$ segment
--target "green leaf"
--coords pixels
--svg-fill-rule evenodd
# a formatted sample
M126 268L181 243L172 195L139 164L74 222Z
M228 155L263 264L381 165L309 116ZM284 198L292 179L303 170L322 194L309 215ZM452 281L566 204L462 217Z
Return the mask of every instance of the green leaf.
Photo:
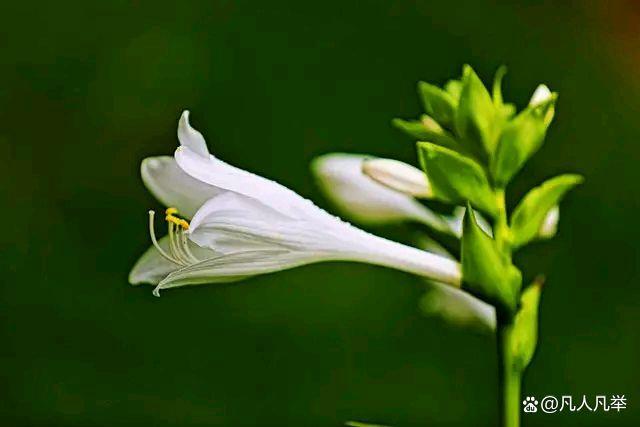
M484 232L477 223L472 209L468 206L464 219L461 252L461 258L463 282L462 288L496 307L503 312L513 314L517 306L517 299L521 284L521 273L500 251L495 240Z
M527 243L536 237L548 212L559 202L570 189L583 182L583 177L573 174L565 174L553 178L546 181L541 185L532 189L520 202L514 211L511 218L512 245L515 249Z
M528 107L503 127L496 151L492 159L490 167L492 175L497 186L504 187L521 168L530 157L539 149L543 142L550 122L546 120L548 112L553 108L558 95L556 93L543 103Z
M457 104L459 102L460 96L462 89L462 82L459 80L452 79L454 80L449 80L445 85L444 87L445 91L451 95Z
M392 125L418 140L427 140L448 147L455 149L458 145L454 138L449 133L443 129L430 117L426 115L422 115L420 121L416 120L405 120L396 118L392 120Z
M526 288L522 293L520 301L520 308L513 321L512 341L510 342L514 365L518 372L523 372L531 361L536 350L538 333L538 308L544 279L541 277L535 280L533 284Z
M432 187L434 198L455 204L463 205L468 201L476 208L493 216L496 211L496 204L494 196L486 175L482 167L472 159L450 149L427 142L418 142L418 149L421 165L428 177Z
M457 103L450 93L426 82L420 82L418 87L424 106L426 112L442 125L447 127L451 127L454 120Z
M490 155L494 152L497 142L497 132L496 125L497 111L493 102L485 86L470 66L465 65L463 75L463 84L455 119L456 129L460 137L469 144L468 148L474 152L483 152Z

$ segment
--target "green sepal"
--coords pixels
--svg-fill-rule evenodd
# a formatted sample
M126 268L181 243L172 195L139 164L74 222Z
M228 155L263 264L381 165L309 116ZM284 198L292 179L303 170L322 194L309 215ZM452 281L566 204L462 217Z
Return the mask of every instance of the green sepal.
M457 102L451 94L444 90L428 83L419 81L418 88L426 112L437 121L440 125L450 128L452 127L457 106Z
M426 115L422 115L420 120L405 120L397 118L392 120L392 125L409 135L417 140L427 140L454 149L456 149L458 145L454 138L446 131L439 126L433 119Z
M564 174L548 180L539 186L534 188L528 192L515 209L511 217L510 223L512 234L512 247L517 248L527 243L536 237L547 214L553 206L557 205L568 191L583 182L583 178L579 175L571 174Z
M469 201L473 207L494 216L497 210L496 201L487 177L482 167L472 159L450 149L428 142L418 142L417 146L421 165L427 175L433 191L434 198L446 202L462 205Z
M496 186L504 188L512 178L522 167L525 163L540 147L544 140L550 121L546 120L549 111L553 109L558 95L554 93L550 98L542 103L528 107L507 123L503 127L496 150L491 162L490 168Z
M511 349L513 367L519 372L523 372L530 363L536 350L538 333L538 310L544 278L537 278L534 282L523 291L520 300L520 307L513 321L511 339L510 343Z
M463 83L455 119L455 125L459 137L469 145L468 149L474 153L483 152L481 158L485 158L494 152L497 142L497 131L496 126L497 110L489 93L482 82L470 66L465 65L463 72Z
M477 224L473 210L468 205L463 222L463 231L461 249L461 259L463 283L462 288L483 300L495 306L498 311L509 316L513 315L516 311L522 278L520 271L501 253L495 240L484 232Z

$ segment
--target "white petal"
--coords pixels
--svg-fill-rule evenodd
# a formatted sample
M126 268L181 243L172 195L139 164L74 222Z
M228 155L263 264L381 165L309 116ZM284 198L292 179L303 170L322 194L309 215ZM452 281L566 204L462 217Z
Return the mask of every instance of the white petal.
M320 260L308 254L297 253L284 250L256 250L229 254L218 256L176 271L172 273L159 283L153 293L159 297L159 290L191 285L214 283L227 283L242 280L255 275L274 272L292 268Z
M392 159L368 159L363 162L362 166L362 170L365 175L393 190L415 197L428 198L433 195L426 174L421 170L411 165Z
M542 239L549 239L556 235L560 212L558 204L549 210L545 217L538 233L538 237Z
M129 275L129 284L136 285L146 283L154 285L158 283L170 273L180 268L180 266L162 257L156 248L152 246L140 257L132 269ZM169 238L166 236L158 241L159 244L166 252L169 247Z
M277 211L257 200L237 193L229 192L210 199L196 214L190 224L189 235L190 240L203 247L211 248L222 253L231 253L241 251L250 251L260 249L270 249L286 244L287 240L293 242L302 240L307 230L299 230L299 222Z
M143 181L152 194L166 206L177 207L181 214L188 218L192 217L195 213L204 203L208 199L220 193L220 190L216 188L201 182L191 177L181 170L174 159L168 156L158 156L144 159L141 165L141 173Z
M552 96L551 92L547 86L541 83L536 89L533 94L529 103L530 106L538 105L544 102Z
M185 110L182 114L179 123L177 134L181 145L189 149L194 153L202 157L207 158L209 157L209 152L204 138L201 133L190 126L189 119L189 111Z
M132 269L129 275L129 284L136 285L145 283L156 285L169 274L183 267L164 258L154 246L151 246L138 260ZM219 255L208 249L202 248L189 241L189 248L196 257L203 260ZM170 253L169 244L169 236L165 236L157 242L165 252Z
M421 222L441 231L450 232L449 227L440 216L434 213L411 197L390 189L385 186L374 181L362 173L363 162L371 157L363 155L336 153L319 156L311 163L312 170L323 192L336 206L344 215L362 224L380 224L410 220Z
M446 321L456 325L477 328L482 330L491 331L495 330L496 321L495 310L492 306L484 302L460 289L454 288L448 285L436 282L429 282L428 289L425 294L421 299L420 306L425 314L440 317Z
M205 157L192 150L188 144L184 144L175 151L175 159L182 170L195 179L219 189L238 193L259 200L275 209L293 217L305 214L313 210L308 207L312 203L302 198L292 191L278 183L225 163L212 155ZM188 122L184 124L187 128L183 133L198 132L189 127Z
M189 229L189 238L198 245L228 254L249 251L281 250L299 253L302 258L308 260L337 260L356 261L381 265L428 277L436 278L447 283L460 285L460 269L458 263L444 257L378 237L356 228L335 217L326 216L332 220L318 223L313 217L312 220L291 218L252 198L236 193L225 193L210 200L196 213Z

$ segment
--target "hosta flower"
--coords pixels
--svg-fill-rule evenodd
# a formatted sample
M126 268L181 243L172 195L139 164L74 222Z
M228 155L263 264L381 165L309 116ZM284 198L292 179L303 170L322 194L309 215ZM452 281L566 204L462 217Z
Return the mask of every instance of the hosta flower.
M179 121L178 136L181 145L176 150L174 158L160 157L146 159L142 165L142 176L150 191L169 207L166 213L169 235L160 241L155 237L153 213L150 213L150 231L153 247L147 251L134 267L130 275L131 284L148 283L156 284L155 294L162 289L194 284L235 281L254 275L277 271L315 262L337 260L365 262L390 267L458 286L461 280L459 264L447 258L372 235L347 223L319 208L311 202L278 183L227 164L210 154L202 135L190 126L186 111ZM191 218L191 223L179 216L178 211Z

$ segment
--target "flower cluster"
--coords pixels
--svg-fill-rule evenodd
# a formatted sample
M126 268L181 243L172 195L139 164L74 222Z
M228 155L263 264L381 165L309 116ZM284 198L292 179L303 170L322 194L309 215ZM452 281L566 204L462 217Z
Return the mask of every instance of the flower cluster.
M542 144L554 112L557 95L541 84L524 110L517 114L514 105L503 102L501 86L505 68L497 70L491 95L471 68L465 65L461 79L449 81L441 88L421 81L419 89L426 112L417 120L394 119L394 125L418 140L419 168L396 160L356 154L334 153L321 156L312 161L312 170L321 189L343 217L366 226L400 222L418 223L431 232L419 235L416 248L374 236L330 214L284 186L228 164L210 154L203 136L189 125L189 111L185 111L179 120L178 133L180 144L173 157L149 157L142 162L141 173L146 186L167 208L168 236L158 240L155 235L153 215L150 211L150 233L153 246L142 256L129 275L131 284L154 283L156 296L161 289L206 283L227 282L316 262L342 260L378 264L423 276L430 285L421 305L426 312L438 314L454 322L495 328L495 309L514 315L521 304L521 273L511 262L511 252L533 240L550 238L556 233L559 216L558 203L566 192L582 180L578 175L560 175L531 190L508 218L504 200L506 185ZM455 206L447 215L430 208L430 199Z

